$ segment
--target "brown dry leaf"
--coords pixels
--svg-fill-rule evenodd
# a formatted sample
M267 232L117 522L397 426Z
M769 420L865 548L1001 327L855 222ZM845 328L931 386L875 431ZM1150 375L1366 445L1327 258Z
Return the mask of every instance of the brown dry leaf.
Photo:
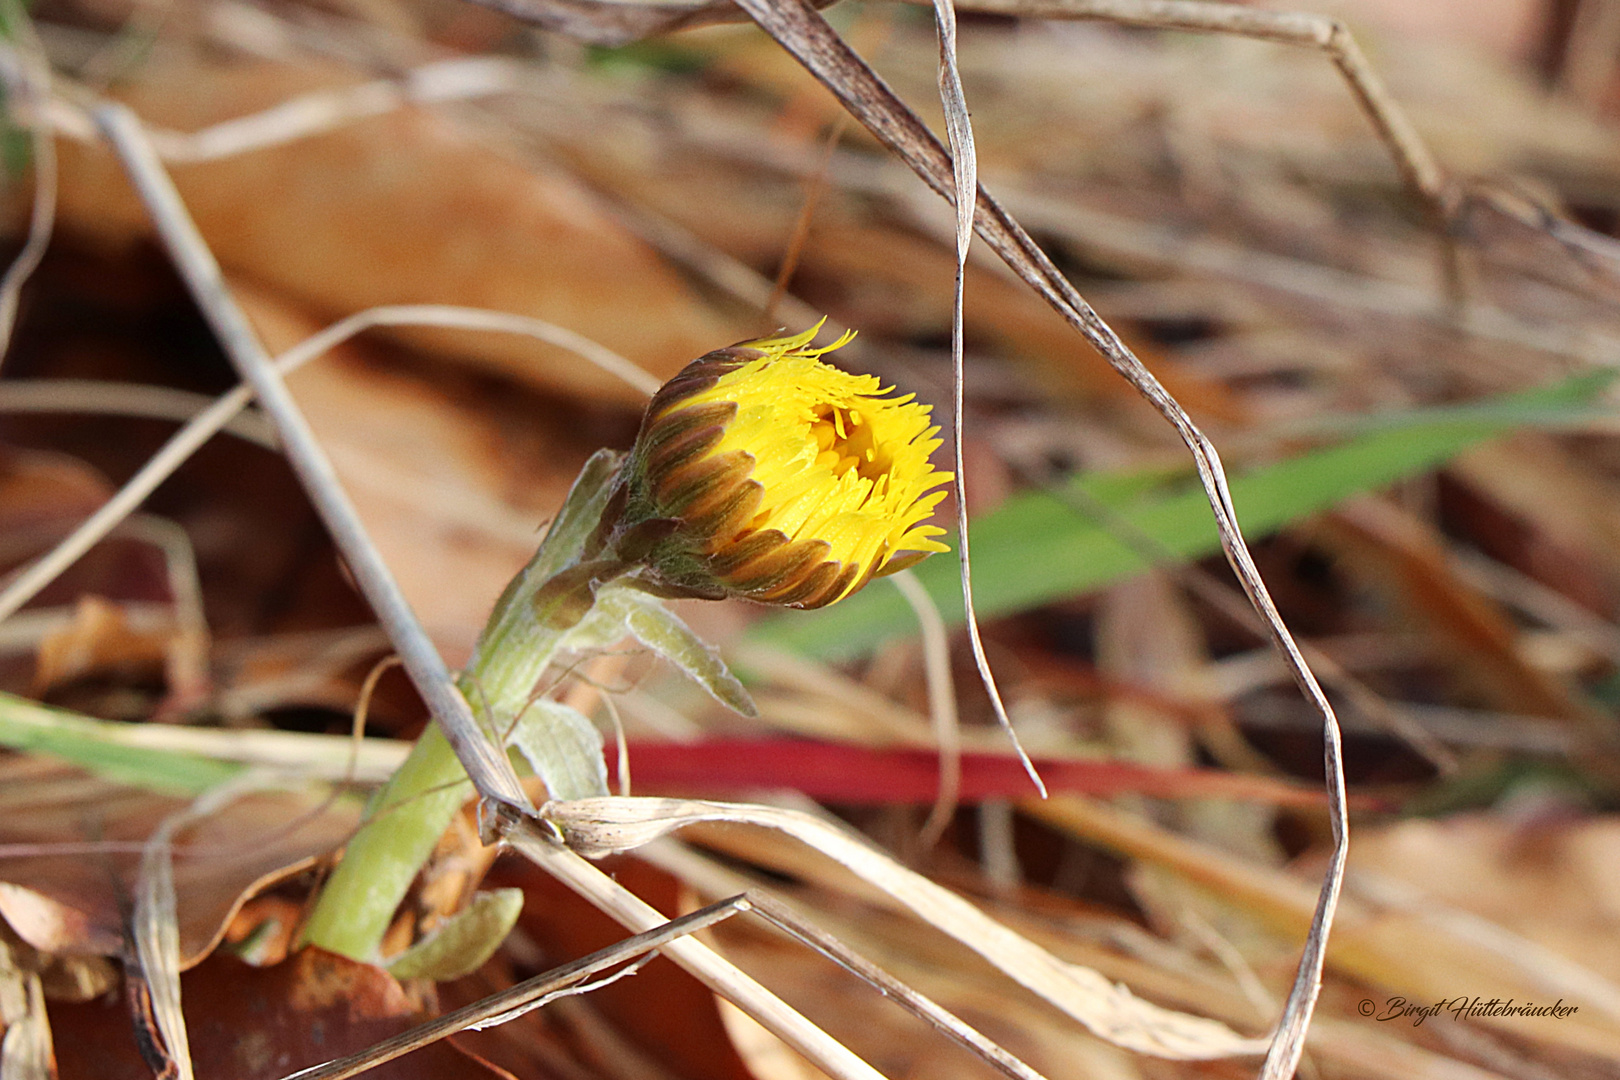
M1586 723L1593 731L1606 729L1611 721L1551 676L1525 663L1516 646L1518 634L1513 624L1494 603L1458 579L1449 566L1444 543L1432 527L1388 501L1368 497L1345 504L1324 520L1324 537L1342 555L1363 568L1362 579L1383 592L1443 650L1449 663L1460 673L1469 692L1483 695L1489 704L1506 712L1563 718Z
M173 177L220 263L240 277L269 283L335 316L389 303L446 303L489 308L547 319L608 346L665 378L698 354L746 335L699 300L648 248L619 225L581 186L553 170L518 164L432 111L409 107L323 135L207 163L176 166ZM166 53L163 61L142 66L120 93L148 123L189 131L273 106L302 92L358 83L359 75L329 62L209 61ZM410 329L400 336L540 386L629 403L641 400L618 380L554 348L511 336ZM102 147L63 143L60 214L65 225L114 241L145 234L149 226L115 159Z
M37 553L63 535L101 505L112 492L107 482L87 465L66 455L43 450L0 447L0 567L8 566Z
M1408 820L1380 828L1363 828L1358 834L1347 887L1372 896L1389 895L1416 909L1435 910L1437 904L1453 910L1453 916L1438 916L1455 924L1462 935L1470 932L1465 912L1516 933L1566 960L1611 980L1620 972L1620 817L1514 821L1504 815L1468 814L1441 820ZM1455 993L1496 994L1495 987L1458 986ZM1604 1003L1576 998L1568 1003L1599 1010ZM1609 1002L1611 1010L1620 1011L1619 995ZM1487 930L1479 931L1482 944L1489 942Z
M499 419L453 397L423 379L386 365L363 342L346 344L294 373L288 384L337 469L368 530L422 622L453 664L468 654L499 592L533 554L542 524L561 501L574 475L593 448L571 446L566 435L548 436L544 451L520 459L507 448ZM243 290L238 295L272 353L282 351L321 328L296 306L262 290Z
M1327 967L1388 993L1426 1004L1463 995L1547 1003L1561 996L1581 1010L1560 1020L1517 1017L1484 1017L1474 1021L1500 1032L1613 1061L1620 1061L1620 988L1574 964L1548 965L1542 952L1504 928L1484 920L1466 921L1399 895L1374 897L1366 890L1344 897L1329 945ZM1043 803L1024 801L1023 811L1077 837L1175 873L1203 889L1221 918L1240 912L1290 943L1303 933L1315 904L1315 866L1301 866L1297 875L1241 860L1090 800L1061 795Z
M1485 444L1456 458L1447 469L1540 533L1549 544L1591 560L1606 573L1612 590L1620 583L1620 484L1550 436L1529 432ZM1533 565L1520 568L1533 574L1541 568Z
M45 758L19 756L0 758L0 844L27 846L29 853L10 852L0 862L0 914L27 943L47 953L117 955L124 949L126 915L134 893L140 843L166 818L189 803L108 782ZM195 965L214 949L239 906L249 897L306 868L344 842L359 820L359 801L347 797L328 802L320 793L265 792L246 795L183 833L176 844L175 884L178 901L182 966Z
M702 845L729 856L725 865L683 847L661 847L655 856L706 897L729 896L753 884L779 891L783 877L796 883L791 892L794 905L855 950L1020 1051L1020 1056L1056 1078L1080 1048L1117 1070L1132 1062L1108 1061L1109 1049L1042 1009L1018 1009L1015 1032L995 1030L1015 1005L1005 994L986 1002L979 959L897 913L893 900L825 858L739 830L722 827L696 827ZM1232 975L1162 939L1148 937L1135 923L1059 895L1025 887L996 906L995 915L1066 961L1090 966L1154 1001L1202 1013L1240 1027L1262 1027L1276 1010L1249 1000ZM1309 1033L1309 1051L1316 1065L1347 1069L1350 1075L1389 1080L1499 1080L1497 1074L1418 1047L1400 1037L1407 1029L1319 1015ZM736 922L718 929L728 953L761 964L774 981L777 963L787 964L790 984L814 964L788 950L761 948L746 935L747 923ZM765 869L771 877L745 877L729 867L740 861ZM1348 991L1332 984L1323 1012L1331 1014ZM1297 939L1280 944L1290 964ZM1365 992L1357 988L1345 1004L1350 1010ZM855 996L855 991L841 987L836 996Z
M70 622L48 631L38 647L34 688L37 696L63 683L93 675L136 677L161 673L177 629L171 625L139 629L131 625L122 608L99 597L80 597Z
M282 964L255 969L221 952L185 975L182 984L193 1058L198 1076L267 1080L362 1049L425 1020L423 1003L412 999L398 983L379 968L308 948ZM95 1002L72 1006L52 1005L52 1017L63 1075L96 1080L150 1077L135 1048L122 1005ZM457 1049L451 1041L440 1041L366 1074L377 1078L497 1077L503 1075Z

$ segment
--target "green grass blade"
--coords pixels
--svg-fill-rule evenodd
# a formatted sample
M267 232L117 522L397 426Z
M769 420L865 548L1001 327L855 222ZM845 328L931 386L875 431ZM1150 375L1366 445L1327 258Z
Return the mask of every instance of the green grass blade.
M177 752L129 744L131 725L93 719L0 692L0 746L16 750L53 756L75 764L105 779L165 794L194 797L242 772L244 765Z
M1367 418L1368 435L1234 477L1229 486L1246 536L1254 540L1352 497L1437 467L1464 450L1523 424L1527 416L1555 421L1563 410L1578 411L1613 380L1607 372L1488 402ZM1022 492L974 523L972 533L976 606L983 617L1003 615L1100 588L1144 570L1144 561L1129 544L1049 492ZM1173 487L1130 473L1089 475L1072 484L1172 553L1190 561L1219 551L1218 534L1204 493L1190 474ZM910 609L896 590L875 585L829 609L782 614L761 622L752 633L753 639L825 658L851 655L916 629ZM964 615L954 562L930 558L915 571L948 620L959 623Z

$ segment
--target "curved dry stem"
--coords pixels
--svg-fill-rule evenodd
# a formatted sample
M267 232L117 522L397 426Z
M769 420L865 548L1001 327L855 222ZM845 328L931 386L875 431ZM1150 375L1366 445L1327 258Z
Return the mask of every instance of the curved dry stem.
M183 424L192 421L218 400L203 394L158 385L82 379L22 379L0 383L0 413L71 413L165 420ZM232 417L220 430L271 450L279 449L273 430L257 413L245 412Z
M452 305L421 304L380 306L356 313L323 330L283 353L275 362L290 371L368 328L395 326L427 326L514 334L531 337L574 353L650 397L662 384L657 378L623 356L593 340L559 325L532 316Z
M396 647L412 679L479 788L489 798L520 808L529 804L509 761L481 732L465 699L461 696L443 660L421 626L359 518L332 465L226 283L224 277L134 113L122 105L104 105L95 114L139 193L160 237L226 353L277 428L286 453L363 592Z
M254 396L245 384L228 392L194 415L117 493L60 543L13 578L0 593L0 622L12 615L132 514L146 498L214 435L232 425ZM449 305L395 305L366 309L323 329L273 359L274 369L283 377L368 328L388 326L432 326L527 335L573 352L649 395L657 389L657 380L622 356L573 331L534 317ZM73 387L22 389L30 384L0 387L0 410L18 402L22 408L74 407ZM160 392L130 401L129 414L170 417L181 401L176 391ZM114 393L104 384L86 383L85 407L99 407ZM234 432L248 438L263 434L256 425Z
M836 1080L882 1080L881 1074L776 996L699 941L688 937L664 945L663 953L715 992L733 1003ZM513 847L625 927L638 932L664 925L664 916L574 852L562 847L527 820L518 822L507 838Z
M57 195L57 163L55 145L50 126L40 118L41 106L51 98L51 72L40 41L25 6L18 0L5 0L6 21L13 30L17 46L12 51L15 61L5 79L21 107L17 111L30 114L30 142L35 184L27 237L23 247L0 279L0 361L8 350L20 301L21 289L42 261L54 227Z
M890 578L915 613L921 634L930 718L939 758L939 792L921 831L920 842L925 850L938 841L958 806L961 783L961 736L956 697L950 668L949 649L946 627L937 605L912 571L905 569Z
M964 309L965 267L973 234L977 194L979 189L973 132L957 65L956 22L953 0L933 0L940 45L939 87L952 151L951 160L952 187L949 196L955 207L955 246L956 262L952 315L953 454L958 540L958 562L967 629L975 663L998 722L1016 751L1019 761L1042 798L1047 797L1047 789L1012 726L985 651L975 608L972 582L963 440L964 388Z
M1314 48L1323 52L1340 72L1355 100L1387 147L1405 183L1426 203L1438 222L1449 221L1455 202L1445 174L1393 96L1388 91L1345 24L1335 17L1313 13L1272 11L1234 3L1207 2L1203 0L963 0L959 5L963 10L1042 19L1098 20L1148 28L1225 34ZM907 0L921 5L933 0Z
M160 160L183 165L208 162L281 145L322 134L411 105L467 100L520 90L534 78L531 65L501 57L460 57L424 64L393 78L297 95L268 108L220 122L194 132L154 128L147 133ZM94 118L75 102L42 97L33 111L41 123L66 137L88 142L99 138Z
M1306 698L1322 719L1334 846L1298 973L1261 1076L1271 1080L1291 1075L1298 1062L1304 1036L1319 990L1327 933L1339 897L1348 849L1346 800L1339 729L1335 714L1272 602L1243 539L1217 450L1184 410L1075 289L1028 234L983 187L978 188L975 230L1019 277L1076 329L1175 429L1191 453L1214 515L1227 559ZM955 187L952 157L931 131L804 0L737 0L746 12L836 96L839 102L942 197L954 201Z

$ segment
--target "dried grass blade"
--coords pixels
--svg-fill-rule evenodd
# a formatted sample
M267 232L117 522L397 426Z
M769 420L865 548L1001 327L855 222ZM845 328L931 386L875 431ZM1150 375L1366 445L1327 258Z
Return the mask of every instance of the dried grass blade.
M1090 968L1066 963L957 896L843 831L809 815L766 806L655 798L602 798L545 804L540 815L582 853L598 856L631 849L694 822L717 821L754 825L786 833L834 860L895 898L920 918L968 946L1009 977L1057 1007L1098 1036L1126 1049L1173 1059L1200 1060L1263 1053L1266 1041L1244 1038L1219 1022L1155 1006L1138 998Z
M143 846L132 918L132 936L141 976L146 982L152 1016L178 1080L192 1080L194 1073L181 997L181 952L173 860L173 836L193 822L211 814L251 786L259 786L257 778L246 776L231 780L199 796L190 806L164 819Z
M971 244L978 189L976 152L973 133L957 62L956 16L952 0L933 0L940 50L939 85L951 149L952 199L955 209L955 244L956 264L952 313L953 461L957 516L959 570L969 639L976 665L998 721L1017 752L1020 761L1040 795L1044 798L1048 791L1013 729L984 649L973 598L963 442L964 386L964 331L963 318L966 262Z
M977 231L1015 273L1084 336L1124 378L1171 423L1190 450L1216 520L1227 559L1306 698L1322 718L1334 847L1297 977L1262 1073L1263 1080L1279 1080L1294 1073L1319 989L1327 935L1338 900L1348 848L1347 810L1339 727L1331 707L1272 602L1243 539L1217 450L1170 394L1080 295L1021 226L980 186L974 218ZM927 127L804 0L737 0L740 6L841 101L868 129L943 197L954 198L954 178L949 154Z
M950 665L948 640L944 620L932 598L910 569L894 574L891 580L917 616L922 640L930 720L939 759L939 790L920 834L921 845L926 849L936 844L958 807L962 776L961 739L958 710Z
M583 992L600 986L619 975L588 984L581 983L588 976L626 962L643 962L650 954L667 943L710 926L751 907L750 901L740 896L718 902L538 975L500 992L426 1022L396 1036L381 1041L360 1052L291 1074L286 1080L338 1080L353 1076L465 1029L480 1030L510 1021L565 994Z
M670 942L663 949L664 954L820 1068L834 1080L883 1080L875 1069L760 984L700 942L689 937ZM528 818L515 822L506 837L512 847L625 927L639 932L665 924L663 915L568 848L557 843L554 835L541 832Z
M56 1080L56 1070L53 1042L42 981L38 972L21 961L23 951L29 948L13 935L7 926L0 925L0 1025L5 1025L0 1037L0 1074L10 1080Z
M253 390L244 384L221 396L195 415L106 503L48 553L29 565L0 591L0 622L11 616L122 522L169 476L215 434L229 426L252 400ZM363 310L334 323L284 352L273 361L274 372L283 377L368 328L396 326L429 326L526 335L573 352L649 396L659 388L658 380L626 358L571 330L530 316L450 305L390 305Z
M20 300L21 288L41 263L54 228L57 192L57 159L52 127L43 119L44 105L51 100L51 73L48 60L27 8L18 0L4 0L4 22L18 46L11 51L15 59L8 88L17 100L13 107L29 114L30 149L34 168L35 187L26 241L0 280L0 361L9 347Z

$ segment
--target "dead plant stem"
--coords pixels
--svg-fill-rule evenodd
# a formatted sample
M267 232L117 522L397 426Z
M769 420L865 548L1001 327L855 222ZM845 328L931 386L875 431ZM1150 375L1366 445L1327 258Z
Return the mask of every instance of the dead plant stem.
M237 302L135 114L122 104L99 106L94 117L108 137L134 183L165 246L229 358L275 424L286 453L358 583L385 628L412 679L482 795L518 809L529 804L507 758L482 735L468 705L369 536L327 456Z

